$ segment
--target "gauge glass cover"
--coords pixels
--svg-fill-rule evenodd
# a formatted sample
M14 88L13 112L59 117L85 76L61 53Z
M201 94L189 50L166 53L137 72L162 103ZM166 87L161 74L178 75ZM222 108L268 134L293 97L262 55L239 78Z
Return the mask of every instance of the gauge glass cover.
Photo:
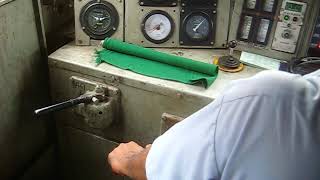
M205 40L209 37L210 29L210 23L207 17L203 15L190 15L186 20L185 26L186 33L191 40L197 41L201 41Z
M269 13L273 12L274 6L275 4L275 0L266 0L264 5L263 10L267 12L271 12Z
M80 18L81 25L85 33L92 38L100 40L110 36L115 32L118 26L119 22L119 17L117 12L113 5L107 2L103 1L99 3L92 1L82 8Z
M144 21L144 25L143 32L146 38L151 41L155 43L162 43L168 40L170 37L173 31L173 25L172 20L168 15L159 13L155 13L146 17Z

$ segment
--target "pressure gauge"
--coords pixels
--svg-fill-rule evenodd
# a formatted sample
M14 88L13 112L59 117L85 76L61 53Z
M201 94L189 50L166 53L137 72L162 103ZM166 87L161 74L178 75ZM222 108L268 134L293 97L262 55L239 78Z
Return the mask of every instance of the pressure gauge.
M261 19L260 24L258 30L257 37L256 39L258 43L265 44L267 43L268 33L272 24L271 25L271 21L267 19Z
M239 36L241 40L248 40L249 38L249 37L251 30L253 21L253 17L251 16L244 16L243 19L242 24L239 29Z
M172 35L174 30L174 25L175 27L173 20L169 14L163 11L159 10L154 10L156 11L151 11L144 19L141 26L142 27L142 31L146 39L156 44L160 44L165 42L169 40Z
M266 0L264 3L263 7L263 11L272 13L274 11L275 7L275 0Z
M210 33L212 28L212 24L207 15L203 13L191 13L185 20L184 25L185 31L189 39L193 41L203 41L208 39Z
M255 9L257 4L257 0L246 0L246 4L245 5L247 9Z
M115 33L118 27L119 23L119 16L117 11L113 5L105 1L98 0L96 1L91 1L82 8L80 15L80 20L81 26L84 32L93 39L101 40L107 38L105 37L109 37Z

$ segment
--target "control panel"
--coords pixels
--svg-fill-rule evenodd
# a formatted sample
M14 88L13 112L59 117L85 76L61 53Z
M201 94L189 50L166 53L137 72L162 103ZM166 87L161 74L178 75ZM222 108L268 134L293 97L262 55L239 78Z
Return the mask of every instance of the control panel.
M307 7L307 3L295 1L288 0L284 0L282 4L280 11L279 20L277 23L277 26L272 46L272 49L290 53L295 53L297 45L298 40L300 36L301 28L304 24L304 18Z
M238 45L236 50L244 51L282 60L290 60L294 57L300 57L306 55L311 34L313 28L312 25L316 16L315 15L317 12L314 7L319 6L318 0L235 0L232 16L228 40L238 40Z
M148 0L127 0L125 3L125 42L134 43L146 47L188 48L225 48L228 41L228 34L230 15L230 0L180 0L176 1L168 0Z

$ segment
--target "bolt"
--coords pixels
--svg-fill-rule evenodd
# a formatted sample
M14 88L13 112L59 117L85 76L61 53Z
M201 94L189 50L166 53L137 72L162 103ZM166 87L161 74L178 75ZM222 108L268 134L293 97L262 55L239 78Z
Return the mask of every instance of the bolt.
M185 3L182 3L182 6L185 6Z
M178 4L174 2L174 3L171 4L174 6L176 6Z
M83 25L82 29L85 30L86 29Z
M182 41L180 41L180 44L184 44L184 42Z
M116 27L111 28L115 31L116 29Z
M211 45L215 44L213 43L215 42L210 42Z
M144 6L144 2L140 2L141 7L143 4Z
M213 13L216 14L216 11L214 9Z
M111 82L113 83L117 81L117 78L114 76L111 77Z
M99 99L95 97L94 98L93 96L92 101L94 104L98 104L99 103Z
M185 11L186 10L182 9L181 12L184 13Z

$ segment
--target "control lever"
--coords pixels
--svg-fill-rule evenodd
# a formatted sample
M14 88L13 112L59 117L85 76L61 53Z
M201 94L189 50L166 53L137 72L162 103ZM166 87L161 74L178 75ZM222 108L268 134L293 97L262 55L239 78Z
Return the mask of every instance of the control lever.
M42 115L58 111L75 106L83 103L87 104L92 102L95 103L98 101L102 101L106 98L105 97L104 93L93 93L89 94L85 94L80 96L80 97L73 99L71 99L67 101L53 105L43 108L34 111L35 115Z
M234 50L237 46L237 41L233 40L228 43L229 51L229 55L220 57L218 63L219 69L226 72L238 72L242 70L243 70L243 64L235 57L234 56Z

